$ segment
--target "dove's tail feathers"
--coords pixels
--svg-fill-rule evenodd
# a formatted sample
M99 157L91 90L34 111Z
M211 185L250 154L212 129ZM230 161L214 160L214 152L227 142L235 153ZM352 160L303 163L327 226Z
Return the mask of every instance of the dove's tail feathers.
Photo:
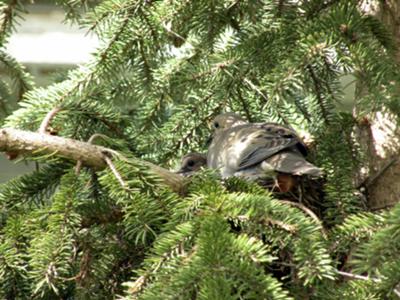
M261 165L264 170L268 171L272 169L279 172L286 173L294 175L308 175L312 177L323 177L323 170L319 168L305 160L305 159L300 153L289 151L279 153L265 160Z
M299 167L294 171L293 175L308 175L312 177L321 177L324 175L323 170L310 163L306 162L307 164L302 165L304 166Z

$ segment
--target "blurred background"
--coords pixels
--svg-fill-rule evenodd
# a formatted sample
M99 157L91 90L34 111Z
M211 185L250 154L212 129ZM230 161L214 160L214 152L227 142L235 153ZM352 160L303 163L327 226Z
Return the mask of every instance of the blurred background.
M87 30L81 29L75 24L65 23L64 18L65 13L63 9L54 5L54 1L44 1L42 0L38 3L27 5L27 12L19 22L16 30L10 38L6 46L6 50L10 55L23 64L28 72L32 75L37 86L45 86L51 83L55 78L59 78L69 69L90 59L90 53L96 49L98 43L96 37L87 33ZM0 182L4 182L13 177L30 171L34 169L34 164L28 164L24 162L9 161L4 154L0 154ZM8 76L0 66L0 74L3 78Z

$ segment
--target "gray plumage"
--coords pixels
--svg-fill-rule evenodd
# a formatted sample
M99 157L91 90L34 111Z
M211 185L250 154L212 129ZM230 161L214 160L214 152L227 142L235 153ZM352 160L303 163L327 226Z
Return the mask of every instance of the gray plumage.
M213 138L207 154L207 164L209 168L219 169L223 178L232 176L255 177L259 177L276 172L286 173L294 175L308 175L316 177L322 176L322 170L305 160L305 155L308 153L306 147L293 129L276 123L249 123L239 116L233 113L226 113L220 115L215 118L212 124L214 131Z

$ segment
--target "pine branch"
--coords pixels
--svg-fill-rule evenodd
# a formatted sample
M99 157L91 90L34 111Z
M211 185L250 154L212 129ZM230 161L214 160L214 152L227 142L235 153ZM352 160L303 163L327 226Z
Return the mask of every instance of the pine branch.
M281 203L283 203L296 207L300 209L305 213L311 217L317 224L321 226L321 231L324 237L328 236L327 235L327 233L325 229L324 229L321 221L313 211L302 204L297 202L293 202L288 200L280 200Z
M330 7L340 2L339 0L332 0L328 1L319 1L311 2L310 9L309 8L305 15L307 19L311 19L316 17L320 15L323 11L328 9Z
M12 98L11 91L9 86L6 82L2 81L0 81L0 108L4 115L6 115L6 116L10 114L9 110L8 105L12 100Z
M323 96L321 85L320 87L320 82L317 77L311 65L307 65L306 67L309 72L315 87L315 91L318 103L321 110L321 113L327 125L328 124L329 126L329 115L325 108L323 99L322 94Z
M17 96L17 101L22 100L23 95L29 90L33 88L34 84L32 76L27 71L26 73L25 67L18 62L6 52L0 49L0 63L10 77L12 85L16 92ZM0 38L1 40L1 35Z
M85 165L93 168L96 170L103 170L107 165L105 157L115 156L119 158L126 159L122 155L115 151L105 147L93 145L89 143L67 138L45 134L19 130L10 128L4 128L0 130L0 151L13 151L26 154L43 154L54 155L76 161L81 161ZM146 161L139 161L162 179L166 185L176 192L183 192L186 181L183 177L158 166Z
M12 0L12 1L3 7L2 8L0 12L1 16L0 31L0 44L4 44L3 43L8 32L9 32L13 25L13 17L14 11L19 4L19 0Z

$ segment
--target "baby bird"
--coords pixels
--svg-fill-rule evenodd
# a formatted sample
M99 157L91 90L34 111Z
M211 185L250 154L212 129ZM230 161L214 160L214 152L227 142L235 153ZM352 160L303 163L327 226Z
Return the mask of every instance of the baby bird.
M203 167L206 167L207 165L206 155L204 154L194 152L192 153L187 154L182 158L181 162L181 166L179 170L175 173L181 174L183 176L190 176L192 175Z

